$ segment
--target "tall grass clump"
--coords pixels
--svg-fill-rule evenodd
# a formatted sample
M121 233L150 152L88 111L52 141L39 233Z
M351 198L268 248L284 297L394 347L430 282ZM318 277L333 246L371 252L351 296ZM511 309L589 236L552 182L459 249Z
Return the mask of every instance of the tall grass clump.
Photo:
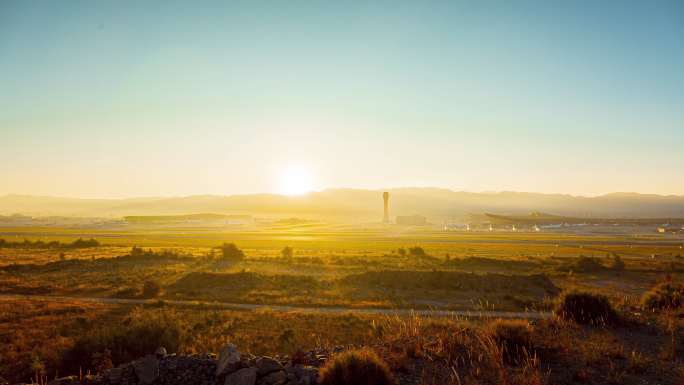
M522 363L525 358L529 356L533 349L532 336L532 327L526 320L507 320L499 319L488 324L486 329L502 350L504 360L508 363L518 364Z
M392 385L395 383L389 368L387 364L374 352L368 349L362 349L360 350L352 350L339 354L327 362L320 372L320 385Z
M679 308L684 303L684 285L678 284L674 284L670 282L664 282L657 285L647 292L644 295L642 299L642 306L646 309L651 311L662 310L669 310Z
M158 347L164 347L171 352L179 351L187 335L185 322L182 316L174 311L162 309L152 311L136 308L121 322L117 322L104 325L89 330L75 340L73 348L64 354L63 367L73 372L93 361L97 357L106 352L110 357L111 362L115 365L133 360L145 355L153 353Z
M579 324L604 325L609 325L617 323L619 318L617 313L612 305L606 296L599 294L587 292L571 292L562 296L556 310L556 314L563 319L575 322Z

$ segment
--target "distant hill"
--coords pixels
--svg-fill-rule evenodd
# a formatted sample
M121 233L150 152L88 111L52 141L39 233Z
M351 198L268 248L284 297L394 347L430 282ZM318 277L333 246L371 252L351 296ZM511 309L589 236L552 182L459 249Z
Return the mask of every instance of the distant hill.
M270 194L219 196L210 195L162 198L88 199L9 195L0 197L0 215L21 214L41 216L49 215L93 217L112 217L212 213L216 214L314 218L336 220L373 221L382 219L382 190L340 189L331 189L294 197ZM571 217L634 218L655 218L684 217L684 196L669 196L629 193L616 193L595 197L517 192L473 193L434 188L389 188L391 216L419 214L426 216L433 222L448 219L458 220L471 213L492 213L502 215L527 215L531 212L542 212Z

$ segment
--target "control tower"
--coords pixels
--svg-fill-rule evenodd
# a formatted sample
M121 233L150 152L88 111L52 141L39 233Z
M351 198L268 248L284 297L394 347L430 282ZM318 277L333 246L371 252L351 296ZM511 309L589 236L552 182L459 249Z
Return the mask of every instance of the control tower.
M383 192L384 210L383 223L387 223L386 224L390 223L389 210L389 193L387 192Z

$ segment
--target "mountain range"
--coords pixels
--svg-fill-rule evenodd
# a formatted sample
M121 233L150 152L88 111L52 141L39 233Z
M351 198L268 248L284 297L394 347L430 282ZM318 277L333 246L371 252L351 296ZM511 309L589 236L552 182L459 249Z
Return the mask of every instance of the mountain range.
M437 188L397 188L385 190L330 189L299 196L287 196L272 194L232 195L226 196L212 195L111 199L93 199L15 195L0 196L0 215L20 214L38 216L66 216L114 218L130 215L171 215L201 213L234 214L248 214L256 216L293 217L362 221L382 219L383 210L382 191L390 191L390 216L420 214L432 221L463 218L469 214L491 213L513 215L521 215L533 212L541 212L580 217L613 217L617 218L684 217L684 196L629 193L614 193L593 197L522 192L487 192L483 193L463 192Z

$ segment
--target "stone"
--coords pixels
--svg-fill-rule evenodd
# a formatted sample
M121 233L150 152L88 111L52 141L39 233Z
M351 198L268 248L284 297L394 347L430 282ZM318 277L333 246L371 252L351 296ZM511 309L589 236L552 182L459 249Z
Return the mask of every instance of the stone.
M108 371L107 376L108 379L110 384L115 385L120 384L122 379L123 371L124 370L120 367L116 367L118 368L113 368Z
M288 373L294 374L298 380L301 385L311 385L316 384L317 377L318 373L318 368L308 366L304 367L300 366L296 366L288 369Z
M271 372L271 373L263 377L259 380L259 385L277 385L284 384L287 380L287 375L285 371L281 370L279 371Z
M257 376L257 369L253 367L246 368L240 369L228 375L225 380L224 385L255 385Z
M219 355L216 371L216 376L222 376L220 375L231 373L237 369L240 361L240 353L237 348L234 344L228 344L224 346Z
M80 382L77 376L68 376L66 377L58 378L48 382L48 385L60 385L79 384Z
M159 374L159 362L157 358L153 355L148 355L140 359L133 362L134 371L138 379L140 384L147 385L152 383L158 378Z
M283 370L283 367L280 362L270 357L261 357L256 360L256 365L258 372L259 378L275 371Z

